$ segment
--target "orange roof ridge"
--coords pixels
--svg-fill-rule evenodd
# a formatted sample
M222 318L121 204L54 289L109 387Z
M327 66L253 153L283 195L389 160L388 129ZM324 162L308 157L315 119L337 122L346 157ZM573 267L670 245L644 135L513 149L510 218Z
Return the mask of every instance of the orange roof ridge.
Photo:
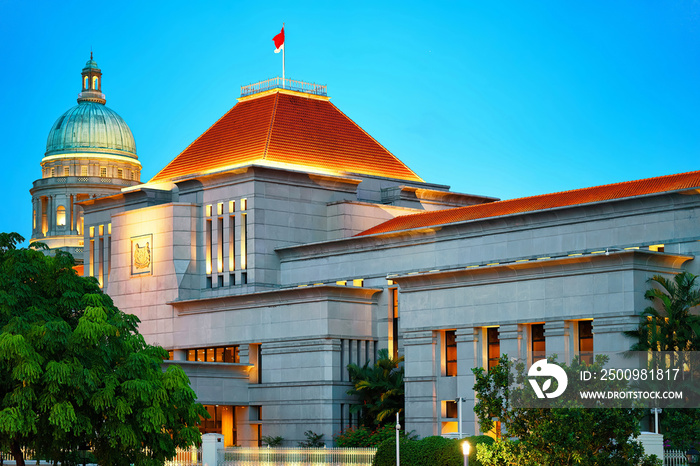
M275 120L276 111L279 98L279 92L275 96L275 100L273 108L267 137L266 142L265 148L262 157L264 161L267 157L268 150L270 141Z
M411 214L394 218L358 234L359 236L399 231L471 220L475 220L512 214L532 212L554 208L571 206L644 195L690 189L700 187L700 171L689 172L636 180L525 197L449 209Z

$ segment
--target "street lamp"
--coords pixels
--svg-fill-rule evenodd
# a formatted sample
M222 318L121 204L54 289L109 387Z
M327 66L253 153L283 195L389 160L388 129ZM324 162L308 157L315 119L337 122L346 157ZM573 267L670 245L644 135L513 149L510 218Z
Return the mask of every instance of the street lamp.
M464 466L468 466L469 457L468 459L468 457L470 449L470 445L467 441L463 441L465 442L462 442L462 448L464 459Z

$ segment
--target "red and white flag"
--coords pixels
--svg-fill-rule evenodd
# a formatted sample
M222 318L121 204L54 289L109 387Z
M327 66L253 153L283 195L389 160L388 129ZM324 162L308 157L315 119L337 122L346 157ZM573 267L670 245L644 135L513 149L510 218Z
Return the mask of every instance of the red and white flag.
M276 48L274 53L278 53L284 49L284 42L285 38L284 33L284 27L283 27L280 33L275 36L274 35L273 41Z

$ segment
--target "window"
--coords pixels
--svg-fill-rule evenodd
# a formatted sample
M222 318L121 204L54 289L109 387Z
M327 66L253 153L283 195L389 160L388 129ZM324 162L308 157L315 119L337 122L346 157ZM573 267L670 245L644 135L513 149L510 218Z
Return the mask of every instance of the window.
M499 360L500 356L500 352L499 327L492 327L487 329L487 369L489 370L494 367L498 365Z
M223 210L224 204L222 203L217 203L217 215L223 215Z
M86 91L88 88L88 78L89 77L85 76L83 82L84 80L83 85L83 87Z
M212 254L213 250L212 235L212 220L206 220L205 232L206 250L206 274L212 274Z
M88 176L88 166L81 166L81 176Z
M96 90L99 88L98 83L98 77L94 76L92 80L93 85L93 89Z
M69 166L64 166L63 169L63 175L65 176L69 176L70 171Z
M117 177L119 178L123 178L123 171L120 167L118 170L117 168Z
M234 344L233 346L187 349L187 361L210 362L240 363L239 346Z
M579 356L582 362L589 364L593 364L593 341L592 320L578 321L578 338Z
M389 291L390 294L389 299L389 314L388 316L391 323L391 333L389 341L391 353L394 359L398 359L399 333L399 315L398 292L398 288L390 288Z
M135 172L132 170L130 173L130 179L133 180L135 179Z
M458 406L456 401L452 400L443 401L444 409L443 417L450 419L458 419Z
M246 270L247 266L247 214L243 213L241 215L241 222L240 229L241 227L240 236L241 234L240 243L240 266L241 270Z
M457 355L456 332L453 330L449 330L444 332L445 351L445 376L457 376Z
M100 177L107 177L107 168L105 167L100 167Z
M56 213L56 225L59 226L65 226L66 224L66 211L64 206L58 206Z
M544 324L532 324L531 327L531 347L532 363L546 358L546 349L544 328Z
M50 174L51 177L54 177L55 175L55 168L53 167L51 167Z

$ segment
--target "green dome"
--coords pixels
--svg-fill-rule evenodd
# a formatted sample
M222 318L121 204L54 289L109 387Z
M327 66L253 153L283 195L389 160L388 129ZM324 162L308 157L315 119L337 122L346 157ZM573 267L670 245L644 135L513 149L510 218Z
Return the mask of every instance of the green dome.
M48 135L46 152L47 156L63 153L80 152L111 152L116 154L137 158L135 141L130 129L123 119L115 112L101 103L86 101L81 101L78 105L65 112L53 125Z
M87 61L85 66L84 69L99 69L99 68L96 62L91 58L91 59Z

